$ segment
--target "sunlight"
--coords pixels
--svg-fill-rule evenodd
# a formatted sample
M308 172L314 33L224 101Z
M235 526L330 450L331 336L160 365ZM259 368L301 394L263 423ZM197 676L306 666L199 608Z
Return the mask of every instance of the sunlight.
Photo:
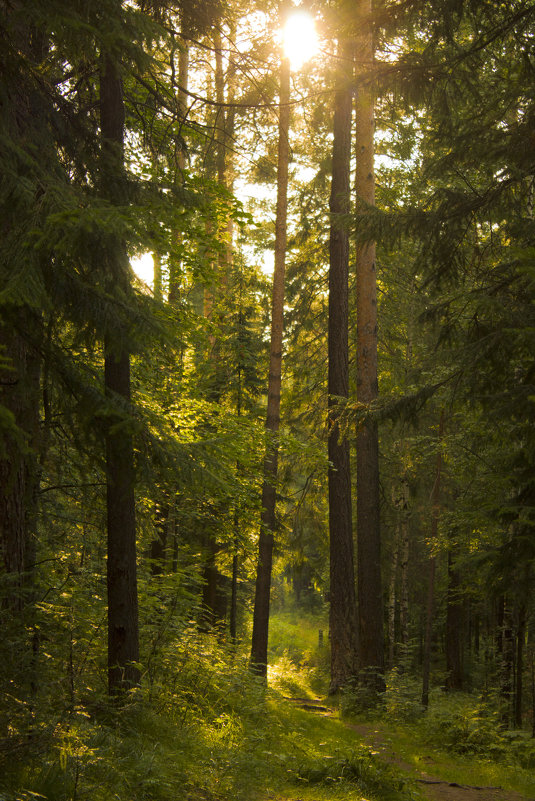
M290 63L292 70L298 69L307 61L314 56L318 48L318 38L314 21L309 13L300 9L295 9L288 17L284 26L283 33L283 43L285 56L290 59Z
M139 279L152 288L154 279L154 265L153 258L151 253L146 252L131 259L131 264L132 268Z

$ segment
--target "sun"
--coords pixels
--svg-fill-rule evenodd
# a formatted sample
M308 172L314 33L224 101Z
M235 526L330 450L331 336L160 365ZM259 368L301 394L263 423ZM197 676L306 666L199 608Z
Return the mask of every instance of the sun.
M131 266L137 276L149 286L152 287L154 279L154 264L152 254L147 252L135 257L131 259Z
M318 48L318 38L315 26L314 20L310 14L304 10L296 9L289 14L283 29L283 42L284 54L290 61L291 68L294 70L298 69L307 61L314 56Z

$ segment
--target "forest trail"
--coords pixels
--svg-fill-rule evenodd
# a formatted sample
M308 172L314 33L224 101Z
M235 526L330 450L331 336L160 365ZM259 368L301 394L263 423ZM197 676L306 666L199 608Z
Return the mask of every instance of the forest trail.
M365 724L346 724L352 729L357 732L363 743L369 745L384 760L403 769L421 786L424 797L430 801L531 801L524 796L512 791L497 787L473 786L460 785L434 776L426 770L419 770L399 757L392 749L389 739L388 730ZM432 772L433 757L424 755L423 760Z
M382 760L401 769L420 786L423 798L429 801L535 801L512 790L506 790L500 787L476 786L463 785L437 777L432 772L433 758L429 755L422 755L422 761L426 766L426 770L420 770L413 765L405 761L393 750L390 736L387 727L361 723L357 724L345 723L347 727L355 731L363 744L369 746ZM320 699L286 698L304 709L317 714L332 715L333 711Z

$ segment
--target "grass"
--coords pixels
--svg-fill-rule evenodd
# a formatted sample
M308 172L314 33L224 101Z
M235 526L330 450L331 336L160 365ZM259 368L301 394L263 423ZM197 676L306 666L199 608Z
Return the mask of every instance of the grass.
M33 720L32 737L0 740L0 801L29 801L40 797L52 801L218 801L339 801L409 801L422 797L416 784L398 767L387 764L350 724L352 718L341 719L340 707L351 709L351 695L335 701L339 706L326 715L303 710L289 698L311 699L326 693L329 668L328 647L318 647L318 630L325 621L312 615L303 616L291 610L274 618L269 690L248 670L246 656L193 628L161 649L154 683L134 693L128 703L119 706L88 688L74 706L58 708L57 719ZM410 766L414 775L423 770L440 778L464 784L502 786L535 797L535 781L531 767L532 742L506 736L496 728L491 706L472 696L453 696L434 691L430 710L424 715L417 701L417 684L406 675L391 679L382 714L367 723L380 730L394 752Z
M466 755L456 754L440 746L441 741L430 730L427 720L406 723L386 721L382 717L369 722L370 726L386 733L389 745L396 754L416 770L425 772L445 781L454 782L462 785L502 787L506 790L513 790L529 798L535 798L535 776L532 769L524 768L517 761L513 750L510 755L498 760L489 755Z

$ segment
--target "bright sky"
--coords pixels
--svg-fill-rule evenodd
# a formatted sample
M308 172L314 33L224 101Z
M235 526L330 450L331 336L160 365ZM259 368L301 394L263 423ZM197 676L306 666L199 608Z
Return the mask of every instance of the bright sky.
M134 271L139 278L150 287L152 288L154 277L154 265L152 255L151 253L145 253L132 259L131 260L131 265Z
M290 59L291 70L297 70L316 54L318 47L318 37L315 27L314 18L306 11L297 7L289 14L282 33L282 38L285 55ZM151 253L145 253L132 259L131 263L134 273L152 289L154 277L154 267ZM238 195L242 194L242 199L246 199L247 195L257 196L260 191L260 195L265 187L256 187L245 184L241 188L237 187ZM263 261L262 269L267 275L273 272L273 251L266 251ZM272 189L268 193L272 195ZM242 42L242 49L245 49Z
M307 61L314 56L318 48L318 38L314 21L309 13L300 9L296 9L290 13L283 30L283 39L284 53L290 60L291 70L298 70Z

